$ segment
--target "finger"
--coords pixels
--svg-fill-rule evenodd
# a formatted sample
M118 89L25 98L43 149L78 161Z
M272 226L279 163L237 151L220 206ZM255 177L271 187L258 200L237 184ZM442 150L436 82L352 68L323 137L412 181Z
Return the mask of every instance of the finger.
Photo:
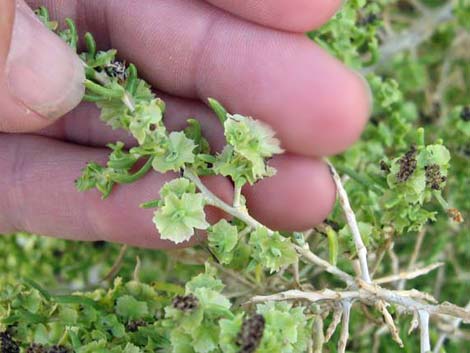
M87 241L103 240L130 244L138 246L160 248L175 247L171 242L160 240L152 220L152 210L141 209L139 205L144 202L158 198L159 190L164 183L172 178L171 174L163 175L151 173L133 185L117 186L108 199L102 201L99 193L94 190L82 193L75 190L74 181L88 160L102 162L106 161L107 151L100 149L87 148L61 142L43 137L12 135L0 135L0 169L2 174L0 180L0 234L21 231ZM225 200L231 200L231 185L224 178L211 178L207 180L208 187ZM214 209L208 209L208 219L213 222L220 218L221 213Z
M136 63L149 81L157 87L171 94L187 97L205 99L210 96L218 98L231 111L253 116L267 122L277 130L285 148L292 152L308 155L328 155L342 151L358 138L366 122L370 107L370 98L365 81L327 54L303 35L280 32L241 20L199 1L167 0L142 0L137 3L124 1L78 1L65 2L43 1L54 6L57 12L77 16L83 28L102 35L102 45L116 47L125 58ZM155 18L159 18L159 25L155 26Z
M236 15L257 23L279 29L298 32L304 32L320 26L326 22L339 8L342 2L341 0L275 0L268 1L262 0L247 0L243 1L231 0L205 0L214 5L230 12Z
M93 160L104 162L107 153L100 149L85 148L41 137L2 135L0 141L0 167L3 173L0 183L0 192L3 196L0 200L0 233L10 233L20 230L79 240L104 240L141 246L161 248L171 246L168 242L162 242L158 237L152 221L152 211L140 209L138 204L156 198L161 187L171 176L152 173L135 184L116 187L108 199L103 201L97 191L79 193L74 187L73 180L78 176L86 161ZM262 181L252 188L246 191L246 196L253 215L275 229L307 228L325 218L334 200L334 191L329 174L325 173L325 167L318 162L308 160L303 157L282 157L273 162L278 169L278 175L270 180ZM208 179L208 186L228 203L231 199L231 187L226 179ZM212 209L209 213L209 219L213 221L220 217L220 213ZM294 203L296 207L287 207L285 207Z
M274 229L289 231L300 231L309 229L325 220L332 209L335 202L335 187L328 168L324 163L319 160L295 155L282 155L273 159L270 163L277 171L275 176L261 181L253 186L244 189L244 194L247 200L248 208L256 219Z
M109 143L120 141L124 142L128 147L134 146L138 143L129 133L123 130L114 130L99 119L100 111L94 104L88 103L83 103L54 124L37 132L38 135L45 136L87 146L98 147L103 147ZM158 96L164 99L166 103L165 120L165 124L170 131L180 131L186 127L188 118L196 118L201 124L204 136L210 143L213 151L220 151L223 147L225 143L225 139L223 135L223 129L218 119L207 106L198 101L180 98L163 94L159 91Z
M7 132L28 132L44 127L75 107L82 98L84 90L84 70L78 58L72 50L40 22L29 8L23 1L4 0L0 1L0 131Z

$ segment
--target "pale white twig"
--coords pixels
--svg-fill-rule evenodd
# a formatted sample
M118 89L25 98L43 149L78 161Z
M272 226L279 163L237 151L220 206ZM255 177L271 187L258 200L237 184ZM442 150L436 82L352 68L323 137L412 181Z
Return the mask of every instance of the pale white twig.
M329 289L318 291L309 292L297 290L290 290L266 296L256 296L249 300L246 304L256 303L260 303L268 301L305 300L315 303L327 301L334 301L339 302L347 300L351 301L358 300L369 305L376 305L378 300L382 300L386 302L394 304L402 308L406 311L412 313L416 311L425 311L432 315L445 315L460 318L465 322L470 322L470 310L468 310L446 302L439 304L426 303L422 301L429 296L417 291L395 291L362 282L359 290L334 291Z
M307 248L301 247L297 245L294 245L295 250L302 256L304 260L321 267L326 271L334 275L349 285L354 285L354 278L347 273L341 270L337 267L332 265L327 261L322 259L316 255Z
M384 318L386 325L387 326L389 330L393 340L401 347L403 348L404 344L399 335L399 331L396 326L392 316L391 315L388 311L386 307L386 305L384 301L378 301L376 305L377 309L380 311Z
M341 179L333 165L328 161L327 162L329 167L335 183L337 190L338 197L341 207L342 208L349 227L351 231L359 260L361 269L361 276L366 282L370 283L371 281L367 260L367 250L363 242L356 219L355 215L351 207L347 193L342 184Z
M237 185L234 186L234 190L233 207L236 208L240 208L241 204L241 196L242 198L241 190L241 186Z
M356 290L352 291L336 291L328 289L324 289L320 291L303 291L295 289L293 290L289 290L271 295L259 296L255 296L248 301L247 304L268 302L271 301L299 300L306 300L315 303L325 301L340 301L351 300L356 299L360 297L360 292Z
M212 205L241 220L246 224L251 227L255 229L260 228L266 228L270 235L274 232L260 223L248 214L248 212L243 211L238 208L234 208L223 201L209 190L202 182L200 178L193 172L189 169L185 169L184 176L195 184L196 186L204 196L208 204Z
M433 353L439 353L444 343L448 336L448 333L444 332L442 333L441 333L434 347ZM456 331L462 322L462 319L460 318L455 318L452 323L452 331ZM470 302L464 307L468 310L470 310Z
M408 331L408 335L410 335L419 325L418 313L416 310L413 314L413 316L412 320L410 324L410 327Z
M416 278L423 275L427 274L435 269L440 267L445 264L441 262L438 262L425 267L414 270L409 272L407 271L392 275L376 279L373 282L377 284L383 284L393 282L399 280L407 280Z
M420 352L422 353L426 353L431 352L430 338L429 333L429 314L428 312L423 310L419 310L418 312L420 331Z
M350 315L352 304L350 301L343 301L342 304L342 323L339 341L338 342L338 353L344 353L346 349L347 343L349 336L349 327Z
M325 342L329 342L341 320L343 313L343 311L341 307L337 307L333 312L332 320L330 324L327 329L325 336Z

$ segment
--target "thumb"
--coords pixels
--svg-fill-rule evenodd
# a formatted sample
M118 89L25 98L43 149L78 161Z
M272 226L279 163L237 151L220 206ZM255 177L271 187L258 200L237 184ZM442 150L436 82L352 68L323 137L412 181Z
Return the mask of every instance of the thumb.
M43 25L36 17L32 10L21 0L0 0L0 132L28 132L40 129L52 123L57 119L74 108L81 100L84 93L84 70L78 57L62 40Z

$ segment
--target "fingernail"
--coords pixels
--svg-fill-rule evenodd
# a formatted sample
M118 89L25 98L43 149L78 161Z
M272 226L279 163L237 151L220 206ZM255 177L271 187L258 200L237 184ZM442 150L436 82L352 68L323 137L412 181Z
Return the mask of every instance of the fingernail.
M44 117L51 119L59 118L79 104L84 94L84 84L85 78L84 69L77 55L55 34L46 28L36 17L29 7L21 3L17 3L9 53L7 58L6 69L8 83L11 94L28 108Z

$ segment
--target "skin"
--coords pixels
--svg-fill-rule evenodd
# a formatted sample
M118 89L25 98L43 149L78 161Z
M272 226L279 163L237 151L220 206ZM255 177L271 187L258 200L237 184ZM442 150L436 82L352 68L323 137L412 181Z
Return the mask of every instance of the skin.
M214 97L223 103L230 111L253 116L268 123L276 130L286 154L275 158L271 163L278 171L277 175L244 190L252 215L274 229L297 230L309 228L325 219L334 204L335 190L329 171L319 157L343 151L358 139L368 118L370 107L369 91L362 78L342 65L305 37L301 32L321 25L340 8L340 0L273 0L268 2L263 0L125 0L77 1L32 0L27 3L33 8L44 5L50 8L53 18L73 17L81 31L91 31L97 39L99 48L117 48L121 58L136 64L141 74L167 103L169 128L180 129L188 117L194 116L201 120L207 136L217 150L224 144L222 131L215 117L203 102L209 97ZM21 112L14 112L9 106L8 89L5 84L5 62L14 15L13 1L2 1L0 8L0 104L0 149L0 233L10 233L20 230L79 240L104 240L148 247L172 247L170 243L159 240L151 220L152 211L139 209L138 204L155 198L161 185L174 176L151 173L135 184L117 187L105 202L96 191L81 193L76 191L73 183L88 160L105 162L108 151L104 145L119 138L130 146L136 143L126 135L108 128L98 120L98 109L89 104L82 104L62 118L53 121L33 112L26 116ZM205 179L208 187L229 203L233 189L227 180L218 177ZM209 210L209 219L213 221L222 216L217 210Z

